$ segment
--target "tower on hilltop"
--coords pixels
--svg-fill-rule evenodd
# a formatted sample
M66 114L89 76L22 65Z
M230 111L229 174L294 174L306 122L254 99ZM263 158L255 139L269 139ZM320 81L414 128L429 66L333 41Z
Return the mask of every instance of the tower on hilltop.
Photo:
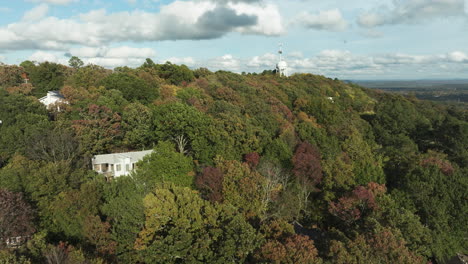
M276 66L276 73L280 75L279 76L283 77L284 76L288 77L288 67L286 62L284 60L283 62L282 55L283 53L282 48L283 44L279 44L279 49L278 54L279 52L279 61Z

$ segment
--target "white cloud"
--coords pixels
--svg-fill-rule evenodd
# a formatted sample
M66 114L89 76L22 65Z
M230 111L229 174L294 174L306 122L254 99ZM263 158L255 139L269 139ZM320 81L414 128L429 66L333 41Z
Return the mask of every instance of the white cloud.
M49 62L53 62L60 63L59 57L55 54L47 52L42 51L38 51L34 53L28 58L28 60L33 61L40 62L44 62L48 61Z
M448 61L457 62L468 62L468 55L462 52L458 51L455 51L448 54L447 57L450 60Z
M212 58L207 60L203 62L198 62L200 63L204 63L200 67L206 67L210 69L217 70L224 70L236 72L240 72L244 65L240 59L233 56L229 54L227 54L220 57Z
M28 2L39 3L44 3L58 5L65 5L69 4L73 2L77 2L80 0L27 0Z
M248 61L247 64L248 67L252 67L256 68L261 67L274 67L278 61L278 56L274 54L268 53L261 56L255 56Z
M246 34L251 34L264 35L275 36L280 35L285 33L286 31L283 24L283 19L279 10L277 6L272 4L252 5L246 3L242 3L242 1L236 1L240 3L230 3L229 6L235 10L237 14L244 14L257 17L257 24L250 26L237 28L237 31ZM256 2L254 1L243 1L246 2Z
M83 48L71 49L69 53L65 54L57 52L39 51L34 52L28 59L32 61L43 62L47 61L68 65L69 56L71 55L80 57L85 64L94 64L109 68L113 68L123 66L135 67L139 66L144 62L146 58L155 56L155 53L152 49L142 48L143 49L126 47L106 48Z
M43 18L47 15L49 8L47 4L41 4L28 11L24 14L22 19L25 21L33 21L38 20Z
M357 23L363 27L374 27L389 24L405 24L418 23L436 18L443 18L455 16L466 16L465 7L466 9L466 0L404 0L406 1L398 0L392 0L392 7L385 6L381 6L371 11L365 12L358 17Z
M317 14L311 14L306 12L300 13L296 19L296 23L300 24L307 28L319 30L334 31L342 31L347 30L348 24L342 16L341 12L337 9L331 9L333 10L321 11Z
M98 46L127 41L135 42L169 40L194 40L219 38L231 32L240 32L244 34L265 35L277 35L284 32L281 22L281 17L277 8L272 5L238 3L220 7L209 1L176 1L161 7L160 13L151 13L139 10L128 12L108 13L104 10L94 10L84 14L79 14L76 18L62 19L55 17L49 17L41 18L47 10L43 7L35 9L24 15L30 19L0 27L0 50L11 49L15 50L28 49L65 49L69 46L76 44L88 46Z
M154 50L150 48L136 48L125 46L112 48L104 47L98 48L92 47L88 47L74 48L70 49L69 53L73 56L81 57L86 58L100 57L111 58L128 58L126 57L135 58L147 58L154 57L156 54Z
M172 57L170 58L169 58L161 60L161 63L164 63L168 61L174 64L178 64L179 65L183 64L189 67L197 66L196 61L193 57L184 57L182 58Z

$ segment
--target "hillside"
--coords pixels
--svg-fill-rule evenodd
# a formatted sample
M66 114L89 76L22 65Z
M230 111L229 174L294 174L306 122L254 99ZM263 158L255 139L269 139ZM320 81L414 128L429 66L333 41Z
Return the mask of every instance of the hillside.
M299 74L284 78L269 74L240 74L203 69L191 70L184 65L156 64L148 60L138 68L117 68L112 71L94 65L69 67L48 62L37 65L27 61L18 66L0 66L0 238L0 262L41 263L59 258L65 263L412 263L441 263L458 253L468 253L468 177L468 114L464 109L377 91L311 74ZM141 161L131 175L108 180L91 169L92 155L143 150L156 150ZM48 110L37 100L51 90L59 90L67 102ZM28 242L14 249L6 247L5 238L28 237Z

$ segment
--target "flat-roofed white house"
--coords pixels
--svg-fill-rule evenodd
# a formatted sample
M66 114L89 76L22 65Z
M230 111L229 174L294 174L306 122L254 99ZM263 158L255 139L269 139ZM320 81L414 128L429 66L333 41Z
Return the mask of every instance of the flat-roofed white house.
M65 100L64 96L59 93L59 91L48 91L46 96L43 97L39 99L40 102L45 105L48 109L52 107L54 104L61 103L69 103Z
M145 151L131 152L119 153L96 155L92 158L92 162L93 170L101 174L103 174L108 178L117 177L130 174L132 170L136 168L136 163L141 160L147 155L151 154L154 150L147 150Z

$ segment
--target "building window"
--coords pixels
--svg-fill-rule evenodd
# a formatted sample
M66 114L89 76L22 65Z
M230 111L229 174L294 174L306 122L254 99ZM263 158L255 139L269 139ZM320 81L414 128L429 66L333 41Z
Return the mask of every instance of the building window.
M122 165L118 164L116 166L116 171L121 171L121 166Z
M128 164L126 164L126 171L130 171L130 165Z

